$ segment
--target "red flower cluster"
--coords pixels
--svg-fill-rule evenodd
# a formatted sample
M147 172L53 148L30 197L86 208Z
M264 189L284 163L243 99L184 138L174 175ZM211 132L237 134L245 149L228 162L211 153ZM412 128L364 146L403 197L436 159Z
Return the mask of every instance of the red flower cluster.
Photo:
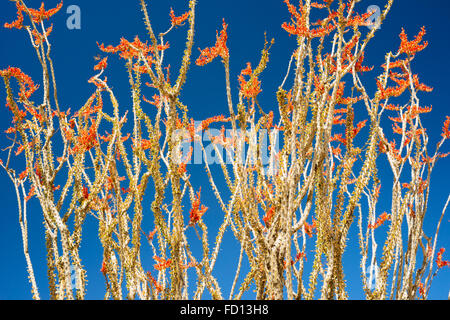
M35 44L38 45L42 43L44 39L48 37L52 31L53 29L53 24L45 31L45 35L43 35L35 30L32 30L32 36L33 34Z
M3 77L14 77L19 83L20 87L20 91L19 96L23 98L27 98L27 99L37 90L39 86L34 84L33 80L27 75L22 72L20 68L13 67L9 67L9 68L2 70L0 70L0 75Z
M419 287L418 288L420 296L423 298L425 297L425 291L423 283L419 283Z
M220 37L217 33L216 39L217 37L216 43L214 47L208 47L203 50L199 49L201 53L199 57L196 61L196 65L203 66L209 63L217 57L220 56L224 59L227 59L229 56L229 51L226 45L226 42L228 37L226 31L228 26L223 19L222 27L223 25L223 29L220 33Z
M151 274L150 272L147 272L147 276L150 282L154 285L155 289L157 292L161 292L163 289L163 288Z
M355 16L351 17L347 20L347 26L370 26L374 23L367 19L369 19L374 13L375 15L376 10L374 10L369 12L368 12L361 15L357 14Z
M40 23L43 19L48 19L55 14L61 9L63 5L63 1L61 1L55 8L51 9L50 9L46 11L44 7L44 2L42 2L40 7L39 10L28 8L29 11L32 16L34 22L36 23Z
M412 61L413 57L408 57L410 58L396 60L389 63L389 68L391 69L396 68L400 68L404 71L406 71L407 70L403 67ZM383 63L382 68L386 69L388 65L384 64Z
M189 224L190 226L194 226L201 218L208 208L203 205L202 204L200 208L200 197L201 187L197 194L197 196L194 196L194 200L192 204L192 207L190 211L190 219Z
M226 148L228 148L232 146L235 146L237 140L235 136L230 137L226 137L225 132L225 128L226 127L222 126L220 135L216 136L214 136L211 140L212 143L221 145L225 147Z
M336 93L336 103L339 104L346 105L350 105L354 104L363 98L361 97L344 97L345 83L346 82L340 82L339 85L338 89ZM331 96L328 97L331 99Z
M273 217L275 213L275 210L273 206L267 210L267 211L264 217L263 218L264 224L265 222L266 227L270 227L270 224Z
M147 56L154 51L153 46L149 46L146 41L144 44L137 35L132 42L129 41L124 38L121 38L120 44L115 47L111 45L106 46L105 48L104 44L98 45L100 49L104 52L111 53L115 53L113 54L119 53L119 57L126 59L135 58L139 58L141 52L147 59L151 66L152 60L152 56ZM167 43L164 45L158 45L157 48L159 50L164 50L169 48L169 44Z
M171 265L171 259L166 259L160 258L157 256L152 257L158 262L158 263L154 265L154 268L159 271L161 271L167 268Z
M439 269L445 266L450 266L450 261L446 261L442 260L442 256L445 251L444 247L443 249L442 247L439 252L437 254L436 263Z
M107 65L107 61L108 57L106 57L102 59L98 64L94 66L94 70L101 70L106 69Z
M205 120L204 119L201 123L201 130L206 130L208 129L210 124L212 123L219 122L227 122L231 120L229 118L225 118L225 116L221 115L217 115L219 116L214 116Z
M356 35L344 46L342 51L342 55L340 59L341 63L341 70L348 68L355 59L355 57L352 51L358 43L360 36ZM327 65L330 69L331 74L337 72L337 63L336 58L333 57L327 52L321 60L319 55L317 55L317 62L322 64L323 66ZM356 72L367 72L373 70L374 66L370 67L366 66L363 66L364 59L365 57L364 52L362 52L356 62L354 66ZM323 85L321 85L319 79L315 77L315 84L319 91L323 91Z
M375 224L374 225L370 224L368 226L369 229L375 229L382 225L385 221L390 220L390 215L385 212L379 216Z
M295 23L288 23L286 22L281 25L283 29L290 34L311 38L322 37L327 35L337 27L333 24L325 24L325 26L310 30L307 26L306 19L307 14L306 7L300 4L298 10L294 5L290 4L289 0L284 0L292 17L292 21ZM325 20L330 21L337 15L336 12L332 12ZM316 8L321 8L321 5L317 5ZM319 24L320 22L314 23Z
M389 98L392 97L398 97L408 88L409 84L410 83L406 80L402 80L396 79L398 81L399 85L395 87L391 87L383 88L383 86L381 82L377 79L376 82L379 91L379 96L380 100L384 100Z
M190 13L191 12L186 12L182 15L178 17L174 15L174 12L172 8L171 9L170 14L171 22L173 26L178 26L182 25L185 20L189 17Z
M59 11L63 5L62 0L54 9L45 10L44 6L44 2L42 2L40 8L36 9L28 8L28 12L30 13L32 18L33 22L38 23L45 19L48 19ZM14 28L21 29L23 26L24 17L23 19L23 12L26 12L27 10L20 2L21 1L16 1L17 13L17 20L10 23L5 23L4 26L6 28Z
M33 185L30 189L25 199L26 202L30 200L35 194L35 186Z
M178 174L182 175L187 172L186 168L187 164L191 159L193 151L193 149L191 146L190 149L185 159L181 161L181 162L178 166Z
M300 261L301 258L304 258L306 262L306 259L307 261L306 254L302 252L299 252L295 257L295 259L293 260L291 260L291 265L293 265L299 261ZM284 262L284 268L288 267L287 266L287 264L285 260Z
M305 233L311 238L312 237L314 233L314 229L316 229L316 223L314 219L312 223L313 224L310 224L306 222L304 224Z
M404 29L402 27L402 31L400 35L401 43L398 53L405 53L409 55L414 55L418 52L421 51L427 47L428 43L426 41L422 44L420 44L424 35L426 34L425 27L422 27L421 30L418 35L416 35L414 40L408 41L407 36Z
M13 28L21 29L23 26L24 17L22 12L26 9L21 5L20 1L16 1L17 13L17 20L14 21L10 23L5 23L4 26L6 28L12 29Z
M441 135L442 137L446 139L450 138L450 132L449 128L450 124L450 116L446 116L446 119L444 123L443 129L442 129L443 131Z
M161 106L161 97L159 95L155 94L152 96L153 100L153 101L148 100L148 99L144 97L146 96L143 96L143 100L146 102L155 106L158 108Z
M89 197L89 190L87 186L83 186L82 189L82 194L84 199L87 200Z
M72 149L73 154L74 153L83 153L98 145L99 143L97 139L97 129L95 125L96 124L92 124L89 130L83 129L81 129L75 145Z
M100 272L104 274L104 276L107 272L107 266L105 260L102 261L102 266L100 270Z
M145 139L141 139L140 143L141 144L136 147L142 150L147 150L151 148L152 146L152 141L150 140ZM134 145L135 141L132 137L132 139Z
M240 91L243 95L245 97L251 99L249 98L254 98L262 91L260 87L262 83L258 80L256 76L252 76L252 70L250 62L247 63L247 68L242 70L240 76L239 74L238 79L240 86ZM250 76L250 78L247 82L244 78L244 74Z

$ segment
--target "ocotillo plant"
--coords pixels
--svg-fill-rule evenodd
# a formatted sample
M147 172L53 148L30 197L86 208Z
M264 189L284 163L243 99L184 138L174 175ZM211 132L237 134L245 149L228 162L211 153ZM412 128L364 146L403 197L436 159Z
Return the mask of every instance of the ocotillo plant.
M427 45L425 27L412 39L403 29L396 49L386 54L382 67L367 66L364 60L366 49L387 17L394 0L388 0L376 20L373 11L358 15L359 0L284 1L292 19L281 26L296 43L284 78L276 93L278 108L270 111L257 100L261 90L261 75L270 64L270 50L275 40L265 40L257 67L245 62L240 75L231 75L228 25L225 19L211 46L201 50L197 57L193 51L197 4L195 0L186 1L189 10L179 16L171 9L169 30L155 34L145 0L139 0L148 39L120 39L114 44L98 44L101 54L90 81L95 89L84 105L73 111L60 105L51 44L52 26L47 21L62 8L62 2L54 9L31 8L22 0L15 0L17 19L3 27L20 29L28 35L42 69L42 81L39 85L17 66L0 70L12 119L11 127L5 130L11 141L0 164L12 182L16 196L24 252L33 298L42 297L33 266L44 261L32 261L29 251L27 209L32 201L38 202L45 232L50 299L85 299L88 275L79 252L86 219L96 220L103 253L102 273L105 279L105 299L203 299L206 292L214 299L240 299L254 287L254 299L347 299L349 295L343 263L350 227L357 225L360 254L355 261L360 264L363 289L367 299L426 299L437 271L449 265L438 246L438 233L448 202L444 206L434 234L425 234L424 223L429 202L431 174L437 161L446 156L441 150L450 133L450 116L444 121L441 137L429 137L420 118L432 109L420 103L420 96L432 91L414 72L414 65ZM189 79L188 69L194 64L206 68L216 59L223 64L227 105L220 115L198 122L183 101L182 88ZM210 228L203 219L208 210L201 198L202 189L187 165L199 152L210 186L221 211L218 229ZM215 270L226 231L232 232L240 247L231 288L224 288ZM117 90L108 84L108 59L119 59L127 69L132 106L126 109L118 103ZM164 53L171 47L165 38L171 31L188 29L179 70L171 71ZM382 190L389 204L390 211L381 213L376 207ZM144 215L151 215L155 230L146 233L142 226ZM375 234L383 223L388 229L381 248ZM380 72L375 82L368 84L362 73ZM145 255L154 258L153 268L147 269L141 260ZM391 170L392 182L379 173L379 165ZM234 76L239 80L238 96L233 95L231 81ZM211 168L211 153L222 170L221 175ZM221 130L210 130L210 125L223 125ZM142 249L144 242L149 243L150 251ZM313 254L307 253L307 245L313 247ZM200 255L193 251L194 246L201 248ZM194 237L187 235L192 228L196 231ZM428 143L439 138L437 146ZM386 119L393 122L385 128Z

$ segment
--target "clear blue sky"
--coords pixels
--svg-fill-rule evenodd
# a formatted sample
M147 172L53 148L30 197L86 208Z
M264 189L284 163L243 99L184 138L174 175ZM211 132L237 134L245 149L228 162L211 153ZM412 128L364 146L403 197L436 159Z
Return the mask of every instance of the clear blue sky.
M93 74L94 56L101 54L95 42L117 45L122 36L131 40L136 35L145 40L145 30L138 1L76 0L65 2L62 10L53 17L54 30L51 36L53 58L55 63L60 105L76 111L94 91L87 81ZM237 94L237 76L248 60L257 65L264 40L264 32L276 41L271 50L269 66L261 77L263 83L260 101L265 110L276 109L275 91L283 80L291 52L295 47L295 39L281 29L281 23L291 18L283 1L234 0L222 1L198 0L196 33L194 48L214 45L216 31L221 29L222 17L228 24L228 44L231 55L232 88ZM422 105L433 105L433 112L422 118L428 130L431 150L439 138L443 120L449 112L450 90L450 65L448 60L450 45L450 2L443 0L397 0L381 29L367 49L365 65L375 65L375 69L365 78L373 83L386 52L397 50L402 26L410 36L417 34L421 26L427 27L426 39L431 44L417 56L413 68L420 76L421 81L435 88L433 93L421 95ZM31 299L16 210L16 201L11 182L2 170L0 176L2 208L0 212L0 299ZM181 100L190 107L190 115L198 121L218 114L227 114L223 67L218 60L205 67L191 66ZM18 66L39 84L41 77L38 62L26 32L1 28L0 70L10 66ZM104 282L100 271L102 250L98 241L95 221L86 224L81 254L88 271L88 299L102 299L104 292ZM30 251L42 297L48 298L42 218L36 199L31 204L29 216L30 232ZM424 225L430 237L448 194L448 160L443 160L434 171L428 215ZM173 7L177 15L187 10L187 1L151 0L149 4L150 18L157 33L165 31L169 26L169 8ZM122 60L110 56L107 77L123 107L131 104L128 82ZM350 298L362 298L358 251L351 247L344 258ZM235 263L227 264L239 247L227 236L229 242L223 249L223 256L218 262L216 277L223 280L224 296L227 296ZM174 31L168 39L171 44L166 59L175 71L179 62L179 53L183 50L186 26ZM429 298L442 299L447 297L450 281L450 268L440 271ZM66 7L76 3L81 9L81 30L69 30L66 26ZM213 226L221 221L214 214L218 208L213 196L205 184L203 201L210 209L204 219ZM441 228L438 246L449 248L444 257L450 256L450 211L445 217ZM15 19L15 7L13 2L1 1L0 6L0 26ZM2 108L0 120L0 142L3 147L7 145L6 135L2 132L9 127L9 110ZM368 0L358 3L361 14L369 5L376 4L383 8L385 1ZM25 1L30 7L39 7L41 1ZM58 1L48 0L45 8L55 7ZM5 101L3 84L0 91L0 101ZM146 230L152 230L152 224L147 220ZM350 241L357 241L356 234L351 234ZM199 178L196 188L206 182ZM195 48L193 60L199 56ZM210 238L213 244L214 237L211 229ZM149 251L141 254L152 257ZM4 158L5 153L0 153L0 158ZM312 262L312 254L308 262Z

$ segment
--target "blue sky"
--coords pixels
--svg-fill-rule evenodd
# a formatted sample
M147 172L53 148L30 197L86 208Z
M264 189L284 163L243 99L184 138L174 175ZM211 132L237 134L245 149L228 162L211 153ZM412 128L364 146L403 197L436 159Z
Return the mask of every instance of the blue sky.
M93 57L101 53L96 42L117 45L121 37L132 39L137 34L144 40L146 34L138 1L66 1L62 9L52 20L54 30L51 36L53 60L55 65L60 104L75 110L84 103L94 90L87 80L94 74L92 68L96 63ZM237 76L249 60L255 66L259 61L259 55L264 43L264 31L268 39L275 38L268 67L261 76L263 90L259 99L264 110L276 109L275 91L283 80L291 53L295 48L295 39L280 28L282 23L291 17L282 1L233 0L217 1L198 0L196 30L194 48L214 45L216 31L221 29L222 17L228 24L228 45L231 56L232 91L237 100ZM418 0L397 0L381 29L366 51L366 65L375 65L374 71L365 76L366 81L373 83L380 72L385 52L396 51L400 42L398 36L403 26L410 37L417 34L422 26L426 26L429 46L416 57L412 70L419 74L421 81L435 88L432 93L420 95L422 105L433 105L433 112L422 117L430 138L430 149L439 140L443 120L448 113L450 97L450 66L448 58L450 46L450 2L443 0L424 1ZM0 299L30 299L31 295L27 277L16 210L16 201L11 182L2 170L0 176L2 210L0 212ZM191 65L188 75L188 81L182 92L182 100L190 109L190 115L198 121L217 114L227 114L224 71L218 60L204 67ZM27 35L23 30L11 30L0 28L0 70L10 66L18 66L38 83L41 78L38 62ZM104 291L103 277L99 271L101 263L101 247L97 239L97 229L94 221L86 224L81 254L88 271L88 298L102 298ZM30 231L30 250L42 296L48 298L42 219L36 199L31 205L29 217ZM425 224L425 230L434 230L436 223L449 191L448 184L448 159L437 165L433 175L429 209ZM187 10L187 1L154 0L149 2L149 13L156 33L163 32L170 26L169 11L172 6L177 15ZM123 60L111 56L109 60L108 81L115 91L121 105L126 106L132 104ZM362 298L358 251L351 248L343 259L351 298ZM227 243L218 262L217 275L223 281L224 295L228 296L232 268L219 266L232 259L239 248L227 233ZM172 44L165 57L175 71L178 67L180 54L184 48L186 27L179 27L166 39ZM450 268L441 271L434 282L429 298L442 299L447 297L450 281ZM69 30L66 26L66 8L73 3L81 8L81 30ZM202 189L206 195L201 198L211 208L206 219L213 227L221 221L214 216L218 209L212 194L205 185ZM0 26L15 19L15 5L11 2L3 0L0 4ZM438 246L450 249L450 213L446 213L441 228ZM6 135L2 132L9 127L9 111L4 107L0 121L0 141L3 147L7 145ZM363 13L369 5L384 6L385 1L368 0L358 3L359 12ZM41 1L26 1L30 7L39 7ZM45 7L55 7L58 1L48 0ZM3 84L0 91L0 101L5 101ZM199 178L197 188L206 182ZM198 51L194 49L193 59L198 58ZM150 221L147 229L153 229ZM210 234L211 244L215 238ZM4 158L5 153L0 153L0 158ZM202 168L191 168L196 171Z

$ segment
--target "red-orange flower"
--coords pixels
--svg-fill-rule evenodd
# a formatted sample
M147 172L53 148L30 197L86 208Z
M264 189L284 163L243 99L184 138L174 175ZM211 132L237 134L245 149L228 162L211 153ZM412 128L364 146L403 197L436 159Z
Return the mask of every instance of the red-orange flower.
M365 13L361 15L357 14L355 16L351 17L347 20L347 26L370 26L374 23L369 20L369 19L374 13L375 15L376 10L372 10L372 11Z
M74 153L81 153L85 152L98 145L99 143L97 139L97 129L94 123L89 129L90 130L82 129L81 129L75 145L72 149L73 154Z
M147 150L151 148L152 146L152 141L150 140L145 139L141 139L140 144L141 145L137 145L137 149L138 148L142 150ZM132 137L133 144L135 144L135 141Z
M282 24L282 28L287 32L294 35L312 38L317 37L322 37L327 35L337 27L333 24L325 24L325 26L312 29L307 28L306 18L307 16L306 7L299 3L299 10L287 0L284 0L292 17L292 23L288 23L286 22ZM332 12L325 20L329 22L336 16L336 12ZM318 22L314 24L320 24Z
M402 27L402 31L400 35L401 42L399 50L399 53L405 53L409 55L413 55L420 51L421 51L427 47L428 43L428 42L425 41L424 43L420 44L424 35L426 34L425 27L422 27L420 32L416 35L414 40L408 41L407 36L404 29Z
M25 168L27 169L25 170L24 171L20 173L19 178L21 180L25 178L28 174L29 168Z
M196 195L198 196L194 196L194 200L192 204L192 207L190 211L190 219L189 224L190 226L194 226L201 218L208 208L203 205L200 206L200 197L201 187Z
M384 213L380 215L377 219L376 223L374 225L370 224L368 226L369 229L375 229L382 225L385 221L390 220L390 215L385 212Z
M243 95L244 97L249 98L254 98L262 91L261 88L261 83L257 78L256 76L252 76L252 70L250 62L248 62L247 65L246 69L243 69L238 77L238 79L240 86L240 91ZM244 75L249 75L250 79L247 81L244 79Z
M106 68L107 66L107 61L108 57L106 57L102 59L98 64L94 66L94 70L102 70Z
M25 201L29 201L35 194L35 186L33 185L30 189L28 194L25 199Z
M137 35L132 42L129 41L124 38L121 38L120 43L115 47L109 44L106 48L103 44L98 44L99 48L104 52L111 53L115 53L113 54L119 53L120 57L125 59L134 58L139 58L141 52L148 59L150 64L152 60L150 56L148 58L147 56L154 51L153 46L149 46L146 41L145 43L140 40ZM161 51L169 48L169 43L165 43L167 44L157 46L157 49Z
M16 1L17 13L17 20L14 21L10 23L5 23L4 26L6 28L10 28L8 29L14 28L21 29L23 26L24 17L23 16L24 7L21 5L20 1Z
M347 141L346 140L342 138L342 134L333 134L335 135L331 136L329 141L331 142L335 141L339 141L341 143L345 145L347 144Z
M159 271L161 271L167 268L171 265L171 259L166 259L160 258L157 256L152 257L158 262L158 263L154 265L154 268Z
M364 60L364 52L363 52L360 57L357 61L355 65L355 70L358 72L368 72L373 70L374 68L374 66L370 67L366 66L363 66L362 63Z
M189 17L190 13L191 12L186 12L182 15L178 17L176 16L175 15L173 9L171 8L170 14L171 22L173 26L178 26L182 25L185 20Z
M44 39L48 37L52 31L53 29L53 24L48 28L47 28L45 32L45 37L44 35L40 33L35 30L32 30L32 36L33 34L35 44L38 45L42 43Z
M271 206L267 211L264 217L263 218L264 224L265 222L266 227L270 227L270 224L273 217L275 213L275 210L273 206Z
M28 12L29 12L34 23L40 23L43 19L48 19L55 14L61 9L63 5L63 1L61 1L54 9L45 10L43 1L39 9L28 8ZM27 11L25 7L19 2L21 1L16 1L17 13L17 20L11 23L5 23L4 27L9 28L14 28L21 29L23 26L23 12Z
M291 265L293 265L298 262L301 258L304 258L306 262L307 260L307 258L305 253L303 252L299 252L295 257L295 259L293 260L291 260ZM284 268L288 267L287 266L287 264L285 260L284 262Z
M206 130L208 129L210 124L212 123L219 122L227 122L231 119L227 118L224 117L226 116L221 115L217 115L219 116L214 116L205 120L204 119L201 123L201 130Z
M395 87L391 87L383 88L383 84L378 80L376 80L377 85L378 89L378 92L380 100L384 100L387 99L391 97L399 97L409 86L409 82L405 80L403 80L395 79L398 81L399 85Z
M436 263L439 269L445 266L450 266L450 261L446 261L442 260L442 256L445 251L444 247L443 249L442 247L439 252L437 254Z
M191 159L193 151L193 149L191 146L190 149L186 157L178 166L178 174L183 175L185 172L186 174L186 166L187 164Z
M100 270L101 273L106 274L107 270L107 268L105 260L102 261L102 266Z
M224 19L222 24L223 28L221 32L216 37L216 42L214 47L208 47L203 50L199 49L201 53L199 57L196 61L196 65L203 66L209 63L217 57L220 56L224 59L227 59L229 56L229 51L226 45L226 43L228 36L226 31L228 26Z
M413 75L413 82L416 89L416 90L421 91L429 92L433 91L433 88L426 85L422 83L419 83L418 75Z
M22 97L27 98L27 99L37 90L39 86L34 84L34 83L30 76L29 76L22 72L21 68L11 67L6 68L8 69L0 70L0 76L5 77L14 77L19 83L20 89L19 96Z
M344 97L345 83L346 82L340 82L339 85L338 89L336 93L336 102L337 104L346 105L351 105L357 103L360 99L361 101L362 97Z
M221 129L221 134L217 136L212 137L211 142L214 144L218 144L223 146L226 148L228 148L235 145L236 141L236 137L234 136L230 137L226 137L225 134L225 128L223 125Z
M61 9L63 5L63 1L61 1L55 8L47 10L47 12L44 8L44 2L41 3L41 7L37 10L30 8L29 9L30 13L33 17L33 21L37 23L41 22L44 19L48 19L55 14Z
M148 99L143 96L143 100L146 102L155 106L158 108L161 106L161 97L159 95L155 94L154 94L152 98L153 98L153 101L148 100Z
M164 289L163 288L151 274L150 272L147 272L147 276L149 280L150 281L151 281L154 286L156 291L159 292L160 292Z
M314 233L314 229L316 229L316 223L314 219L312 223L313 224L310 224L306 222L304 224L305 233L311 238L312 237Z
M82 194L84 199L88 199L89 197L89 191L87 187L88 186L83 186L82 189Z
M419 283L419 287L418 288L420 296L423 298L425 297L425 291L423 283Z
M442 128L443 132L441 135L442 137L446 139L450 138L450 133L449 129L450 123L450 116L446 116L446 119L444 123L443 130Z
M153 239L157 231L157 228L153 229L155 230L148 232L150 233L146 236L147 238L147 240L151 242Z
M306 253L302 252L299 252L296 256L295 262L296 260L296 262L298 261L302 258L305 258L303 259L307 260Z

